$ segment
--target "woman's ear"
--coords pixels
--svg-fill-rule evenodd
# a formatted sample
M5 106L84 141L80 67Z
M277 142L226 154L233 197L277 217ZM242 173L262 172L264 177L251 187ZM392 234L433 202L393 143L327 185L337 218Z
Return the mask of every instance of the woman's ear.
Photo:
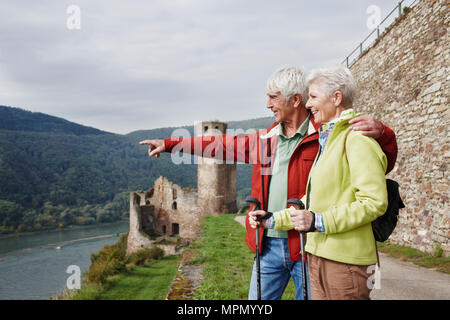
M341 91L335 91L333 95L333 101L335 106L337 107L341 105L343 97L343 95Z

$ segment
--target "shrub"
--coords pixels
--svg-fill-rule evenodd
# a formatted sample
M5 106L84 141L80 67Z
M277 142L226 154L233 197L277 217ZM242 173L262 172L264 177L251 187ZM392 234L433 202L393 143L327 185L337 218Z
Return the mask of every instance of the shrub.
M127 234L122 235L118 242L112 245L108 245L103 248L98 252L91 255L91 265L85 276L87 283L95 283L104 284L108 277L118 273L126 270L126 265L127 261L126 254L126 250Z
M118 242L112 245L107 245L99 251L91 255L91 265L88 271L84 274L86 285L96 284L103 285L107 284L108 277L118 274L127 270L127 263L138 266L142 266L151 260L159 260L164 256L164 252L160 247L145 248L140 250L128 257L126 256L127 238L127 234L121 236Z
M92 264L87 274L86 275L86 279L89 284L93 283L104 284L108 277L123 271L126 269L124 261L112 260L105 261L98 261Z
M133 254L129 257L129 262L132 264L139 266L145 265L148 261L153 260L157 260L161 259L164 255L164 251L161 248L157 247L153 247L151 248L145 248L138 251Z
M440 244L437 244L433 253L434 257L438 257L438 258L443 256L443 250Z

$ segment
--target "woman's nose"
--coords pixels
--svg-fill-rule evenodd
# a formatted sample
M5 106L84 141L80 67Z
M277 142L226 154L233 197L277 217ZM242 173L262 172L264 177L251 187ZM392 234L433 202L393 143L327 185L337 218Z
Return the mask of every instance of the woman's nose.
M311 109L312 107L313 106L309 104L309 100L308 100L305 106L307 109Z

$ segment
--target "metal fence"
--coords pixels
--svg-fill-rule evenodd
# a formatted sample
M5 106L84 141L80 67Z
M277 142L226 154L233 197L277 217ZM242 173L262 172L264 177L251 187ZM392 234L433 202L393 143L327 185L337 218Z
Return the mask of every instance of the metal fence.
M376 41L382 36L384 32L400 18L402 14L406 14L408 10L413 8L417 4L419 0L401 0L398 4L372 31L342 62L342 64L346 64L347 67L351 67L359 58L363 53L373 46Z

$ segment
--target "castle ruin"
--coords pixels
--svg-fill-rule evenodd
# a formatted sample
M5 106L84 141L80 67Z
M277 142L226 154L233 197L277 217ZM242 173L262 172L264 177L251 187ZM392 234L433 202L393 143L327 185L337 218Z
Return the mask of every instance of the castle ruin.
M161 176L154 182L154 187L144 192L130 192L130 228L127 245L127 255L131 254L142 248L152 247L156 245L160 247L168 254L174 254L190 240L197 238L202 218L208 215L217 215L221 213L236 212L236 163L230 164L220 163L216 160L198 157L198 188L183 188ZM198 136L210 136L224 134L228 124L215 121L197 123L195 127ZM177 243L178 246L165 244L167 241ZM184 242L180 243L180 237Z

